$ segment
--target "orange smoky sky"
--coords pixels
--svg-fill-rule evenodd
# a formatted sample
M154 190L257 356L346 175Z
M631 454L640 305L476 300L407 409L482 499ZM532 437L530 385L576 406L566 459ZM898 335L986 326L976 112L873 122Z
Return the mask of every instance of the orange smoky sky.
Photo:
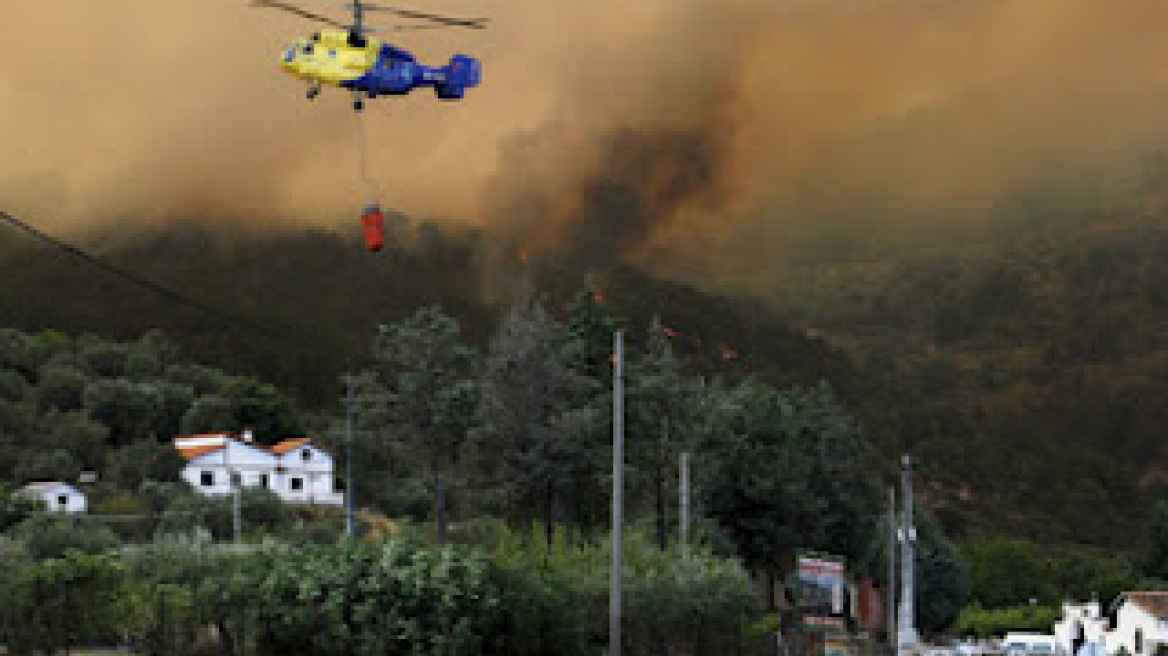
M458 103L441 103L428 92L368 102L363 123L371 170L382 204L413 214L498 227L539 249L574 244L628 258L699 248L716 238L743 241L742 252L759 257L800 221L822 221L824 203L852 217L874 207L871 220L895 225L896 216L918 210L945 216L987 205L1018 186L1041 179L1056 188L1120 181L1141 154L1161 144L1168 126L1168 1L1152 0L416 0L415 9L491 19L490 29L405 32L395 41L427 63L442 63L458 51L483 59L483 84ZM277 68L282 47L316 28L305 20L238 0L5 0L0 3L0 148L0 196L6 208L67 225L140 217L258 217L327 223L356 212L370 195L358 175L357 125L345 93L329 88L314 102L305 101L303 86ZM305 3L311 9L343 17L335 3Z

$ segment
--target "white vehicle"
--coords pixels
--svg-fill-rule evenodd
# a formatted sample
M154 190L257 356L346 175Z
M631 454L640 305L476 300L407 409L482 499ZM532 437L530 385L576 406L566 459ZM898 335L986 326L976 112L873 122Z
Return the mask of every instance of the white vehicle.
M986 653L986 649L983 646L973 642L967 641L961 641L954 648L954 650L958 656L982 656Z
M1007 656L1061 656L1055 636L1043 634L1012 632L1006 634L1002 642L1002 649Z

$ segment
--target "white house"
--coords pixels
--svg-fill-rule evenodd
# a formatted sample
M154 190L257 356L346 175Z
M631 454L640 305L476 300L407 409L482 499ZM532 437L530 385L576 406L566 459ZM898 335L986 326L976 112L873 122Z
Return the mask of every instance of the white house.
M81 513L87 510L87 498L80 490L67 483L56 481L30 483L19 490L18 494L27 498L40 500L44 502L48 510L54 512Z
M267 488L286 502L327 505L342 505L344 495L335 488L333 459L328 453L307 439L286 440L270 447L265 446L255 441L251 431L246 430L240 435L224 432L182 436L175 439L175 447L187 462L181 474L182 478L204 495L223 495L232 493L236 486Z
M1055 624L1055 632L1060 648L1068 654L1077 654L1079 646L1086 646L1088 651L1114 656L1122 652L1132 656L1155 656L1160 648L1168 650L1168 592L1139 591L1122 593L1111 606L1110 616L1104 616L1099 602L1063 605L1063 619Z
M1081 645L1088 644L1104 645L1106 635L1110 629L1110 620L1102 611L1102 604L1097 601L1083 603L1064 603L1062 606L1063 618L1054 624L1054 634L1060 651L1071 656L1077 654Z
M1114 655L1122 649L1133 656L1151 656L1156 654L1159 647L1163 646L1168 647L1168 592L1146 592L1126 592L1121 594L1114 603L1115 617L1115 627L1108 635L1105 645L1107 654Z

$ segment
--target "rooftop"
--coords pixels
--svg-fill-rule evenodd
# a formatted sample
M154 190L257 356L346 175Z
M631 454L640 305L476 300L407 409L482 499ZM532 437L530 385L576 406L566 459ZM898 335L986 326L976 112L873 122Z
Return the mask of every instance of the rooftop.
M1168 617L1168 592L1162 591L1133 591L1131 592L1125 592L1120 596L1124 599L1129 601L1139 607L1152 616L1157 618Z

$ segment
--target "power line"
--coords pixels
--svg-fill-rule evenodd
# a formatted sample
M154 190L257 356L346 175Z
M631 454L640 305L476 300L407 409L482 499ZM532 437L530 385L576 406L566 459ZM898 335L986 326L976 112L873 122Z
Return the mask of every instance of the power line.
M160 284L104 262L90 255L79 248L56 238L28 223L0 209L0 219L14 227L52 246L64 251L88 264L130 283L153 292L171 301L199 311L205 314L230 323L240 325L273 337L286 337L288 333L261 324L241 316L225 311L203 302L176 292Z

